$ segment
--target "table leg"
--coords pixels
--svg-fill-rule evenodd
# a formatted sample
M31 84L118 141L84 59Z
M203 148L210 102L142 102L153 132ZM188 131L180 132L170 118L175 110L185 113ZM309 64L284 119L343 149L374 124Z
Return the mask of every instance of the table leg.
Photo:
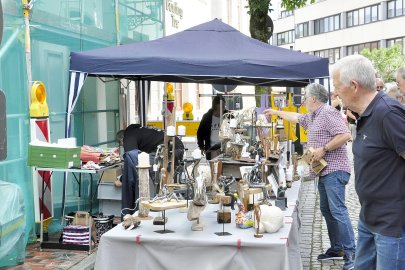
M93 178L91 173L90 176L90 195L89 193L90 201L90 207L89 212L91 216L92 213L92 202L93 200L92 196L93 192L92 183Z
M45 186L48 181L50 181L53 172L50 172L49 175L48 179L45 179L45 175L46 171L41 171L42 177L42 182L41 191L42 197L40 209L40 242L42 245L43 239L43 225L44 207L44 203L45 197L44 199L46 187Z

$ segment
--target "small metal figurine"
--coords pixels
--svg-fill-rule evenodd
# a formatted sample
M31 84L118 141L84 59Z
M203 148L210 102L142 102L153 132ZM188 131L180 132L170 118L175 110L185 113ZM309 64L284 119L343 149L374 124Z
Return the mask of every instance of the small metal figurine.
M179 201L177 195L173 192L169 192L167 185L164 185L162 189L162 193L155 196L153 199L149 200L150 203L157 202L169 202L173 199L174 199L178 202Z
M254 206L254 210L255 224L255 232L254 237L258 238L262 238L263 236L264 235L259 232L261 212L260 205L256 203Z

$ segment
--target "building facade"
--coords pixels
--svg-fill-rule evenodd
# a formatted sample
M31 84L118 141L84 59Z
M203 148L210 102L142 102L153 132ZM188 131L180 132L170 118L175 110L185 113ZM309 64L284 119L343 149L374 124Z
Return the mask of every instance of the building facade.
M329 59L331 65L342 57L354 54L359 54L364 48L375 49L389 47L395 44L401 44L404 51L405 37L405 0L391 0L387 1L375 0L323 0L292 11L288 11L284 10L280 12L279 18L274 21L274 33L271 41L273 45L300 51Z

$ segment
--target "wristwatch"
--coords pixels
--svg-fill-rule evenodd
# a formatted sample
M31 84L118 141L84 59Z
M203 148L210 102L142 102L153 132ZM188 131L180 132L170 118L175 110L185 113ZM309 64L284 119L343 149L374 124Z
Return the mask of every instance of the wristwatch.
M330 148L329 150L329 147L325 144L323 148L323 150L325 153L329 152Z

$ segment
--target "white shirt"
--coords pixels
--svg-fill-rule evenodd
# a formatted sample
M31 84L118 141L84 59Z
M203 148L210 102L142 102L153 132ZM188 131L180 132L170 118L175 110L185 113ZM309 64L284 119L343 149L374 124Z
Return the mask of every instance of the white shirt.
M212 147L214 145L219 143L220 142L219 138L220 122L220 118L215 116L212 116L211 132L210 139L210 147Z

